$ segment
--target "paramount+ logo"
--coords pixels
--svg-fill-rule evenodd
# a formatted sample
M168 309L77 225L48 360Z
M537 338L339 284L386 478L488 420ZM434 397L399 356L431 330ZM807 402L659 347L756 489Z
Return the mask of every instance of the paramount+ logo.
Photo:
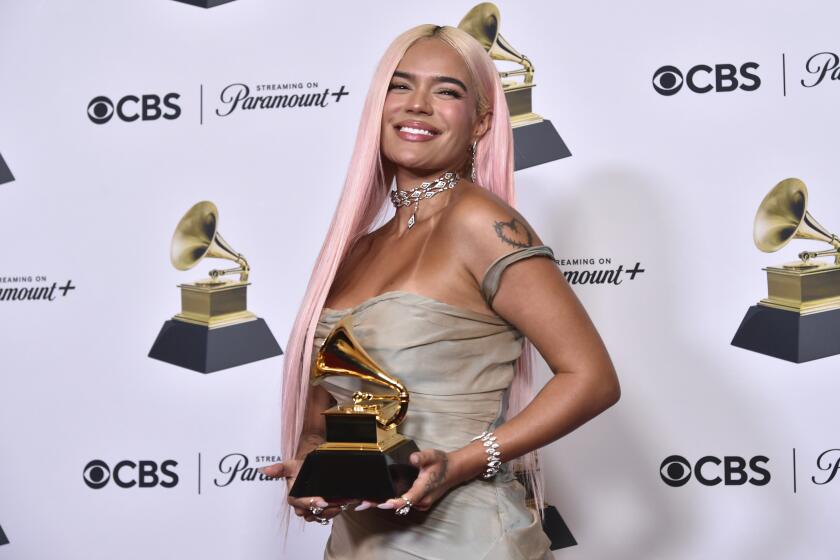
M692 478L704 486L717 486L722 484L726 486L742 486L748 483L755 486L763 486L769 483L771 479L771 473L766 467L769 461L768 457L759 455L748 459L738 456L703 456L693 464L684 457L677 455L672 455L665 458L660 465L660 475L664 483L672 487L680 487L689 483Z
M118 462L112 468L103 460L92 460L85 467L83 473L84 482L90 489L102 489L111 482L121 488L150 488L155 487L172 488L178 484L179 478L174 469L179 464L174 460L166 460L160 463L149 460L142 460L138 461L124 460Z
M176 102L181 96L177 93L168 93L162 96L156 94L126 95L118 99L116 103L106 96L97 96L90 101L87 108L87 114L92 123L101 125L111 121L114 116L125 122L144 121L154 121L159 119L172 120L177 119L181 114L181 108Z
M712 92L720 93L741 90L750 92L758 89L762 83L757 71L760 65L755 62L747 62L738 66L726 63L713 65L701 64L693 66L684 72L675 66L670 65L662 66L655 71L652 78L652 84L655 91L664 96L671 96L686 88L692 92L700 94Z

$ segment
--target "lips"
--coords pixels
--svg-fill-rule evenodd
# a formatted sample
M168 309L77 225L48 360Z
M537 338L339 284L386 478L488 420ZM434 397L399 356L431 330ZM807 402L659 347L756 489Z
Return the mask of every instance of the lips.
M436 137L441 133L438 129L420 121L403 121L396 124L395 128L399 137L408 141L427 141Z

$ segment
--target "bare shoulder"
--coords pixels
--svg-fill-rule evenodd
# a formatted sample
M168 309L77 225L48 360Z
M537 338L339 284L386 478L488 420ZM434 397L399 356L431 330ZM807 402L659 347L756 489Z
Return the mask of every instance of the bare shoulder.
M477 282L481 282L484 273L489 265L498 258L515 250L543 244L542 240L523 216L498 196L488 190L466 181L458 188L465 187L454 201L447 217L445 229L447 237L454 240L453 246L459 258L471 272Z

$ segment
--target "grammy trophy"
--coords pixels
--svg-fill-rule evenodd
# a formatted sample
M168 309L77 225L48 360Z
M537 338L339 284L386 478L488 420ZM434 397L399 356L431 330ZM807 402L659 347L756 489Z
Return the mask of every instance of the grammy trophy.
M264 320L247 310L246 299L250 268L244 256L236 251L223 239L218 230L218 210L212 202L202 201L190 208L177 225L171 244L170 259L175 269L184 270L192 268L204 258L219 258L233 261L239 266L231 269L211 270L207 279L180 285L182 310L171 319L165 322L149 354L153 358L204 373L216 371L283 354ZM238 279L232 280L221 277L238 273Z
M840 239L816 221L808 211L808 192L804 182L795 178L789 178L778 183L764 198L759 207L754 220L754 240L757 247L763 252L774 252L784 247L793 239L822 241L831 245L831 249L820 251L804 251L799 253L799 260L781 265L766 267L768 290L768 296L749 308L731 343L736 346L793 362L800 363L840 353ZM814 260L824 256L834 256L831 262Z

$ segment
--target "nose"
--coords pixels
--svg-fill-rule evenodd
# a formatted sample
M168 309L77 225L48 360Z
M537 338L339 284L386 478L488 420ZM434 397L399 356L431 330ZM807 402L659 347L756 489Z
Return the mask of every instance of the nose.
M406 108L408 112L416 113L429 114L432 112L431 105L429 98L429 93L422 88L418 87L412 92L407 100L407 104Z

